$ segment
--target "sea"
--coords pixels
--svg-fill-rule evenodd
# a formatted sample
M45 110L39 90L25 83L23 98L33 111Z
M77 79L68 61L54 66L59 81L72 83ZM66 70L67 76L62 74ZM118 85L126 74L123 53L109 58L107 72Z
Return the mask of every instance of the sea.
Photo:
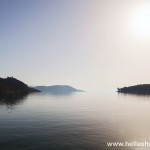
M15 99L6 99L4 98L0 100L0 150L146 150L150 149L150 96L144 95L120 94L114 91L101 91L99 92L77 92L64 94L44 93L45 92L31 94Z

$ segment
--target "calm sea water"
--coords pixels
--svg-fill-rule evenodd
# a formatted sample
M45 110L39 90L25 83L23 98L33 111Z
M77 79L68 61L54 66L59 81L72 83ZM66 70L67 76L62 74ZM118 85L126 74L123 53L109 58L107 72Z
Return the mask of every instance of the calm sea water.
M150 141L150 97L146 96L142 96L118 94L112 91L113 92L104 92L96 93L82 92L65 95L54 95L47 93L39 93L31 94L23 98L10 101L0 100L0 150L108 150L116 149L136 150L149 149L145 147L107 147L107 142L122 142L126 141L130 142L135 141Z

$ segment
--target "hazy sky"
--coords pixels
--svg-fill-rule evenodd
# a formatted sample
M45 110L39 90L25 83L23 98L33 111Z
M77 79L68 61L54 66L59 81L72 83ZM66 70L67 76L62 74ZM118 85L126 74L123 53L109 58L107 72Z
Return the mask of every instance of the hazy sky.
M150 31L150 0L0 0L0 76L2 77L13 76L21 80L29 85L42 85L65 84L71 85L78 88L86 90L93 90L112 89L116 90L117 87L142 83L150 83Z

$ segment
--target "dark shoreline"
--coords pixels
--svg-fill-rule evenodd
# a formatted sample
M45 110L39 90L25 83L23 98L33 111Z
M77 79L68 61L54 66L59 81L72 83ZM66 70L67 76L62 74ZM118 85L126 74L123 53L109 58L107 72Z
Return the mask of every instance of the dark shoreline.
M0 78L0 99L7 98L16 98L24 96L31 93L38 92L42 92L36 89L32 88L31 88L26 84L21 81L18 80L12 77L8 77L6 78Z
M137 85L120 88L117 88L117 92L120 93L130 94L145 95L150 95L150 84L139 84L141 85Z

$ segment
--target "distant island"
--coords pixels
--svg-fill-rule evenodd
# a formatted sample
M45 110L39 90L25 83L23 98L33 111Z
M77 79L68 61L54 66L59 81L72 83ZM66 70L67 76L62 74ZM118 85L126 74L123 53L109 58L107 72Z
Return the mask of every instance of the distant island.
M43 92L44 92L57 93L55 94L60 93L65 93L80 92L84 92L81 90L79 90L67 85L54 85L52 86L38 86L34 87L34 88Z
M141 85L136 85L127 87L119 88L117 90L118 93L122 93L137 94L150 94L150 84L139 84Z
M35 92L40 92L39 90L32 88L28 87L28 85L27 85L21 81L18 80L12 77L8 77L6 78L0 78L0 97L11 96L15 95L16 97L16 95L19 96L24 95Z

